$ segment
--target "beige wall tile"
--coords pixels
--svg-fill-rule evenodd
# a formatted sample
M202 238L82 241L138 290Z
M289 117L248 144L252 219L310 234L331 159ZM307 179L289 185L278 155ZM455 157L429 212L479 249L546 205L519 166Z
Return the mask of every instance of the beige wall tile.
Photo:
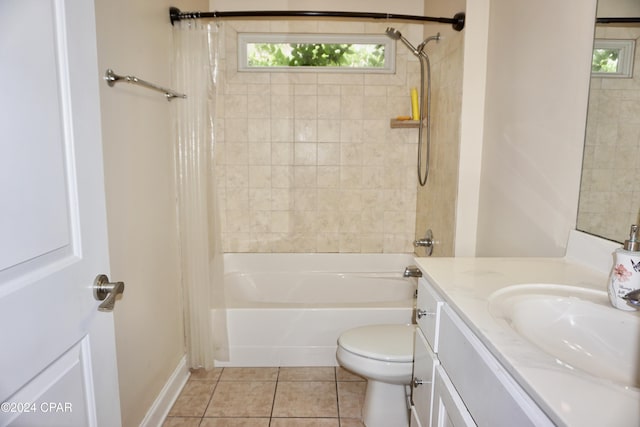
M222 209L224 250L292 252L412 252L416 219L425 216L416 212L417 193L415 176L417 129L389 129L389 119L409 113L411 87L418 86L419 63L409 52L398 46L396 73L375 75L359 73L237 73L235 58L237 31L291 31L293 23L276 21L267 30L249 21L224 23L221 33L227 40L227 60L221 70L222 88L219 99L224 119L216 121L216 134L221 148L216 163L221 172L220 205ZM459 111L454 108L452 122L444 112L438 115L442 127L457 126L456 115ZM457 158L457 145L448 141L442 145L445 157ZM305 21L306 33L310 25L337 30L342 24ZM384 25L362 23L362 31L382 33ZM453 182L458 169L448 166L443 172ZM401 31L421 32L421 26L403 25ZM454 49L450 61L456 60L459 50ZM349 32L360 32L349 22ZM437 202L427 209L440 209ZM253 233L266 233L259 239ZM433 218L445 215L428 213Z

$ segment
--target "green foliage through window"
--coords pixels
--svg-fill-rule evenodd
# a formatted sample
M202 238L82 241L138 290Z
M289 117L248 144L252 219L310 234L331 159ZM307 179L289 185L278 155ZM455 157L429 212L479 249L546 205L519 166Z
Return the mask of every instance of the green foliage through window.
M297 68L302 71L306 69L313 70L365 71L382 72L393 72L393 65L395 44L383 35L287 34L262 34L240 33L239 38L239 68L245 71L272 70Z
M635 55L635 39L602 39L596 38L594 41L594 46L592 58L592 76L602 78L631 78L633 75L633 66Z
M619 49L594 49L593 53L592 64L592 72L611 73L616 73L618 70L618 65Z
M297 67L301 66L377 68L383 67L385 58L384 45L378 44L335 44L313 43L251 43L246 46L249 67L277 67L282 66Z

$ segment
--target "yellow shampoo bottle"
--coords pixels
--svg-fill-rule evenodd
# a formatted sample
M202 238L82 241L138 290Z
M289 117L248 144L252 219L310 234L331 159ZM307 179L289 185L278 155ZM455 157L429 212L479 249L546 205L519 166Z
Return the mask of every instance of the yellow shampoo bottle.
M416 121L420 119L420 115L417 89L412 87L411 92L411 111L412 119Z

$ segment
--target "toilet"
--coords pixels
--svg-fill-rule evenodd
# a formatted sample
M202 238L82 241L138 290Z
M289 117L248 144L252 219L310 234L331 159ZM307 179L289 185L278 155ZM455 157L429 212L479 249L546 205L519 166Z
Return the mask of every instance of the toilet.
M366 427L404 427L409 425L409 412L407 402L407 386L411 384L413 363L414 334L416 325L402 325L386 324L384 325L370 325L354 328L346 331L339 337L336 357L340 365L344 368L367 379L367 384L363 409L363 421Z

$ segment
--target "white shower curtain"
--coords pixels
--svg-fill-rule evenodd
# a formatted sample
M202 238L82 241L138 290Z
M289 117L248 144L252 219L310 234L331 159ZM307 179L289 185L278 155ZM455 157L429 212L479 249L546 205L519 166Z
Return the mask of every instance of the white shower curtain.
M215 107L217 76L218 33L216 24L189 20L176 22L174 31L176 90L187 94L187 99L175 99L177 136L175 146L178 209L185 329L189 367L210 369L214 367L214 360L228 360L228 347L220 221L216 196L213 119L215 115Z

